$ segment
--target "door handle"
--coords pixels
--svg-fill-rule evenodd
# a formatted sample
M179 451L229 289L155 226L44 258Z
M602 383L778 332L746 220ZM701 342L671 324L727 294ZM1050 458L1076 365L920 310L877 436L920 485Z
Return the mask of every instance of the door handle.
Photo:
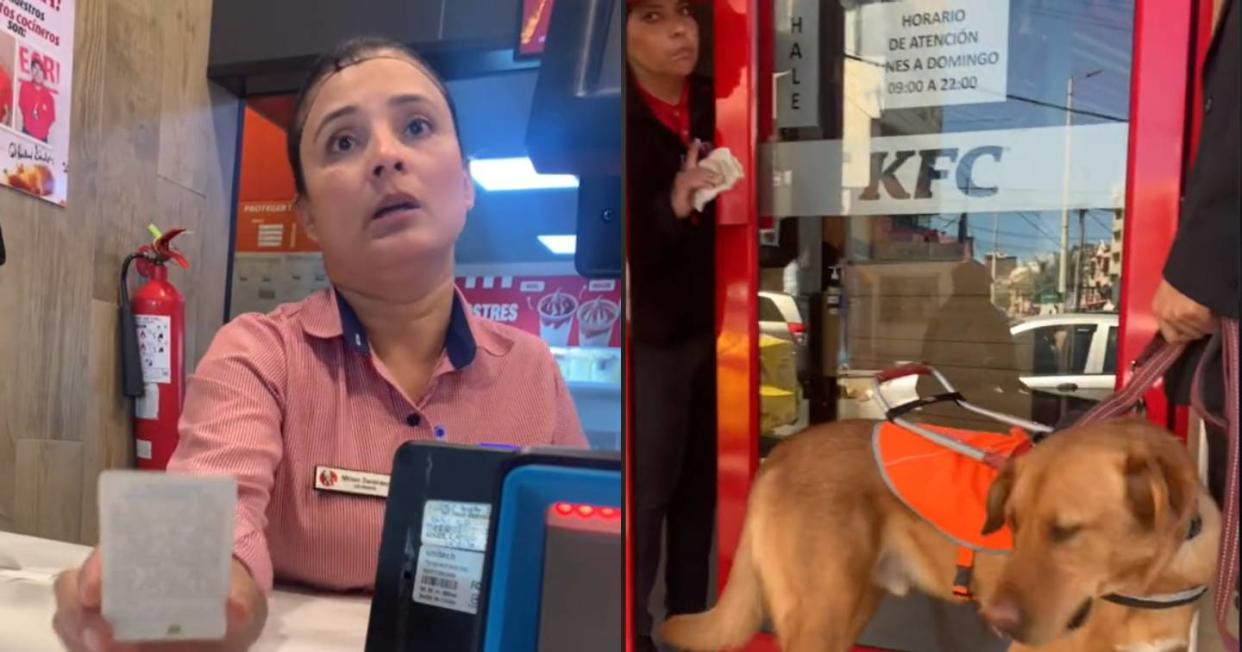
M1063 392L1070 392L1078 390L1078 385L1075 383L1062 383L1057 386L1057 390Z

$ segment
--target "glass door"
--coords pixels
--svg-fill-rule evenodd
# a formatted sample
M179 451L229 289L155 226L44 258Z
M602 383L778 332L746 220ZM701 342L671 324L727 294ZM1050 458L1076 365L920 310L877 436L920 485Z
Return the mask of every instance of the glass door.
M1137 0L716 0L717 49L718 143L741 152L753 146L746 189L721 203L717 274L724 303L721 341L720 550L722 575L730 565L751 475L767 449L808 424L882 416L871 393L874 371L909 361L926 361L944 373L973 404L1052 425L1110 394L1152 329L1144 314L1159 275L1150 259L1162 259L1176 225L1193 8ZM885 605L863 642L891 650L1005 649L968 614L917 600ZM953 408L932 408L918 415L923 421L976 430L996 427ZM933 393L920 381L890 388L897 400ZM759 33L757 50L736 47L740 39ZM742 385L748 386L750 402L740 402Z

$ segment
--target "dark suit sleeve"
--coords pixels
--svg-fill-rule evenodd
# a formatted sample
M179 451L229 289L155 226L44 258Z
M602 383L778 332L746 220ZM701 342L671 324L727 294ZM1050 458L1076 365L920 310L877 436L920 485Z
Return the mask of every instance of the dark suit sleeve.
M1187 181L1179 228L1164 269L1164 278L1179 291L1220 316L1238 319L1238 284L1239 232L1242 221L1239 193L1240 168L1238 142L1242 132L1238 80L1241 75L1239 8L1236 0L1227 5L1226 14L1208 56L1203 80L1204 96L1202 132L1195 161Z
M1222 211L1193 211L1184 214L1164 269L1164 278L1178 291L1211 310L1214 314L1238 319L1237 291L1238 287L1239 221L1242 217L1237 214L1230 215Z
M674 213L671 201L673 178L656 178L649 172L644 173L640 159L630 163L626 182L631 186L629 212L632 235L643 239L642 245L631 248L631 264L645 267L656 264L672 252L680 250L691 229L696 228L689 219L679 219Z

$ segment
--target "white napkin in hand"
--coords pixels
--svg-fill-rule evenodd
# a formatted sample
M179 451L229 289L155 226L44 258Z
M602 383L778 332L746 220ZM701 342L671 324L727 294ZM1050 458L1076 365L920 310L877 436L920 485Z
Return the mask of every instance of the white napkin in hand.
M711 170L720 175L722 179L721 183L710 188L697 190L694 195L693 200L695 210L701 212L708 202L712 201L719 194L733 187L735 183L743 177L743 172L739 161L732 155L727 147L714 149L706 158L699 161L698 165Z

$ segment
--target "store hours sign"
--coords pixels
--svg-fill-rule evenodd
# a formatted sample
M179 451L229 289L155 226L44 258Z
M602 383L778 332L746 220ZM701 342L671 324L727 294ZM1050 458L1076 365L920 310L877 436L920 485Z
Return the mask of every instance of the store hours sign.
M867 60L884 67L884 75L880 95L882 108L891 109L953 105L1004 101L1006 97L1009 41L1009 0L890 0L861 6L861 54Z

